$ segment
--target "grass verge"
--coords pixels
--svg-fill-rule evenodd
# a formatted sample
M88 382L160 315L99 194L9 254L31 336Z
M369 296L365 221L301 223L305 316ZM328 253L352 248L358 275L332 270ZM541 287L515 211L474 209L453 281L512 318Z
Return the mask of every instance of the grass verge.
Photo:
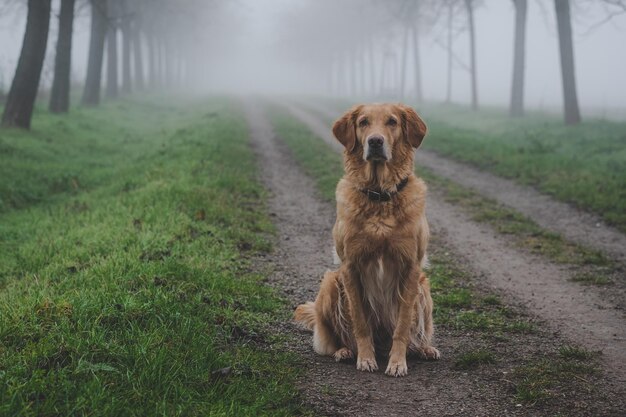
M513 374L516 380L515 387L515 400L534 404L543 402L551 398L567 395L570 388L569 384L564 382L571 380L576 380L580 389L589 394L594 392L592 377L601 372L597 364L593 359L598 355L579 347L563 346L558 350L558 356L552 359L542 359L534 361L514 369ZM571 404L576 408L578 404Z
M432 106L426 113L430 121L430 139L425 146L438 152L502 176L534 187L561 200L597 213L609 223L626 232L626 124L600 120L588 120L576 126L565 126L559 117L532 113L521 119L512 119L502 112L487 109L476 113L457 106Z
M580 277L572 280L588 285L609 285L613 283L611 276L616 275L618 266L600 252L566 240L559 234L547 231L539 226L529 218L491 199L482 196L449 180L436 175L426 168L420 167L418 172L436 191L442 191L445 200L458 206L462 206L470 215L473 220L482 223L487 223L499 233L511 236L517 246L531 253L543 256L557 263L572 265L578 267Z
M262 202L264 195L255 177L255 163L238 110L227 101L183 102L163 98L152 101L126 99L91 110L78 109L66 117L37 114L34 131L2 130L0 162L2 172L0 230L0 415L290 415L303 413L294 383L298 373L297 358L280 347L283 341L270 330L271 323L284 318L284 304L254 270L250 255L271 249L269 237L273 230Z

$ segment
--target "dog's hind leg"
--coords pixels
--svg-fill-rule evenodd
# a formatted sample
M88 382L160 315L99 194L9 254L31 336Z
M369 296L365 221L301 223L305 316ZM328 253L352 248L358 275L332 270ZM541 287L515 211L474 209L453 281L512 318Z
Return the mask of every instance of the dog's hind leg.
M338 349L335 340L333 333L327 323L322 320L318 320L315 325L313 339L313 345L315 352L321 355L329 356L333 356Z
M337 332L332 326L333 320L333 312L335 311L338 300L337 275L337 271L327 271L324 275L321 283L319 292L315 302L315 323L313 340L313 344L315 352L321 355L333 356L338 351Z

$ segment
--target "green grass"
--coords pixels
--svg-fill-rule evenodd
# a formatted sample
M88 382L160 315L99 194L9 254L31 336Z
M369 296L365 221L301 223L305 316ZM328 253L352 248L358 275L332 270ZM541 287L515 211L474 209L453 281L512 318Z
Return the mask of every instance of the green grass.
M471 287L467 273L463 271L455 260L447 253L436 252L429 258L431 265L428 272L431 283L434 306L434 319L437 324L461 331L473 331L484 332L484 336L488 338L492 335L501 335L505 333L527 333L534 332L535 328L533 323L513 312L500 302L498 297L492 293L481 297Z
M613 285L612 279L605 275L601 273L597 272L583 272L574 276L571 280L575 282L579 283L583 285L604 286Z
M438 176L421 166L418 173L427 180L434 187L444 192L445 201L464 207L475 221L490 224L497 232L512 236L517 245L533 253L545 256L553 261L560 263L596 267L597 271L611 272L615 265L605 256L600 252L566 240L560 235L543 229L527 217L498 203L494 200L484 197L447 179Z
M272 109L271 118L275 129L278 135L288 146L297 162L301 165L306 173L315 179L319 191L324 199L334 202L336 185L343 174L343 162L341 154L335 152L320 138L315 135L295 119L275 109Z
M257 180L255 164L238 111L229 101L181 102L168 97L150 102L142 99L113 102L92 110L76 109L68 116L35 115L34 131L0 130L0 197L3 206L0 215L0 415L289 415L304 413L294 382L298 374L297 358L280 347L286 342L271 330L272 323L286 318L285 305L270 288L261 283L263 276L255 270L250 255L269 250L272 227L263 204L264 194Z
M490 352L486 350L482 349L477 349L479 350L470 351L463 354L458 357L455 362L455 368L462 369L472 369L477 367L481 365L492 364L496 362L494 355Z
M515 396L518 401L531 404L544 402L549 399L571 395L569 381L576 381L579 388L592 393L595 388L592 381L592 377L600 372L599 366L594 358L598 355L579 347L563 346L558 350L558 356L553 356L536 360L528 364L515 368L512 375L515 382Z
M532 113L521 119L512 119L502 112L491 110L483 110L477 113L458 106L424 106L424 113L429 125L429 137L424 147L464 162L470 163L480 168L534 187L561 200L600 214L606 222L626 232L626 123L590 119L577 126L565 126L559 117Z
M568 360L582 360L580 361L588 360L598 355L593 352L591 352L579 346L566 345L559 348L559 354L563 359Z

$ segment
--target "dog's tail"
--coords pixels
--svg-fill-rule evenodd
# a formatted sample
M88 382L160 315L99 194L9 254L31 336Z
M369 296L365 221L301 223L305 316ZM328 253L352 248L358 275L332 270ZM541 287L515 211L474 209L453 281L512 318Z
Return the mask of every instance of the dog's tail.
M303 304L299 305L296 309L294 313L294 320L302 325L309 330L313 330L316 322L315 315L315 303L310 301Z

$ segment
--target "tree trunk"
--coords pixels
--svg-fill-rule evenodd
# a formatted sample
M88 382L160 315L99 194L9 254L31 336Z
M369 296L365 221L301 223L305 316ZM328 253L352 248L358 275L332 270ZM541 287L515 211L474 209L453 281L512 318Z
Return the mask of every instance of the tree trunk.
M563 91L564 105L564 117L565 123L569 125L579 123L581 119L578 103L576 87L574 57L569 0L555 0L555 4L559 42Z
M157 83L156 70L156 58L155 41L153 33L150 31L146 33L146 41L148 56L148 72L149 84L151 88L155 87Z
M108 26L107 39L107 75L106 96L110 98L116 98L118 95L118 63L117 56L118 58L117 47L117 26L115 22L111 21Z
M451 103L452 85L452 76L453 54L453 18L454 6L452 2L448 2L447 37L447 78L446 103Z
M475 32L473 10L473 0L465 0L465 2L468 18L468 23L470 46L470 65L471 87L471 106L473 110L478 110L477 77L476 56L475 37Z
M408 42L410 34L409 31L410 30L408 26L406 26L404 32L403 42L402 47L402 55L400 73L400 83L399 90L400 100L404 100L405 89L406 73L406 69L408 58L407 60L408 54Z
M524 113L524 83L525 61L525 37L527 13L527 0L513 0L516 11L515 14L515 29L513 73L511 98L510 107L510 115L513 117L521 117Z
M122 43L122 91L127 94L132 92L131 65L131 31L130 27L131 21L126 7L123 7L123 13L124 15L121 21Z
M71 67L71 60L72 40L75 0L62 0L59 21L59 28L56 51L54 75L49 106L50 113L63 113L68 112L69 108L70 77Z
M165 68L165 78L164 85L169 88L173 85L173 68L174 60L172 51L171 46L170 38L169 37L163 41L163 64Z
M328 85L328 91L330 96L334 95L334 88L335 83L334 76L335 72L334 63L334 57L332 56L331 55L328 67L329 75L328 73L328 78L329 82Z
M387 59L387 55L386 53L381 62L380 78L379 83L379 96L383 97L386 93L387 88L386 81L386 66L387 64L391 65L391 61Z
M9 127L18 127L29 129L39 84L46 48L50 18L51 0L28 0L28 11L26 27L21 52L13 81L8 96L2 119L2 125Z
M371 93L373 97L376 93L376 63L374 57L374 46L373 37L370 35L368 44L369 54L370 67L370 71Z
M418 28L415 24L412 29L413 35L414 52L415 72L415 85L416 101L420 104L423 100L423 96L421 78L421 62L419 50L419 37Z
M98 105L100 101L100 95L102 71L102 65L104 49L104 45L107 29L107 9L106 0L91 0L91 24L90 43L88 57L87 72L84 90L82 100L82 105L93 106Z
M350 73L351 89L351 93L352 97L356 97L358 95L357 88L357 67L356 54L354 50L355 49L352 49L349 57L350 63Z
M337 55L337 87L336 92L338 97L341 97L344 92L345 82L345 71L344 64L345 54L339 52Z
M140 21L136 19L133 26L132 30L133 38L133 45L135 69L135 83L138 90L144 90L144 74L143 61L141 39L141 34Z
M360 45L359 64L359 68L360 88L359 86L361 96L366 96L367 94L366 82L365 71L365 45Z
M155 61L155 74L156 78L155 78L157 86L164 86L164 77L163 58L162 60L163 54L163 43L160 37L155 36L154 39Z

